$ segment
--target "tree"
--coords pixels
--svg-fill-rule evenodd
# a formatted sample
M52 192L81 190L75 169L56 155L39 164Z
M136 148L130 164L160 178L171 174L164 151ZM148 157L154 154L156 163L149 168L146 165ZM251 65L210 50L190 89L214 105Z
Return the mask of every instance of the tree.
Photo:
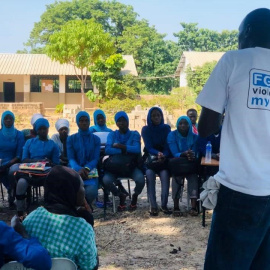
M179 24L182 26L183 30L177 33L174 33L174 36L178 38L178 45L181 51L226 51L230 50L237 49L238 32L235 30L231 31L225 30L220 33L216 31L211 30L202 28L198 28L198 23L183 23L183 22Z
M121 54L114 54L106 58L100 57L90 69L92 81L95 84L99 90L99 95L100 99L104 99L106 100L114 98L120 99L129 98L133 99L136 95L137 82L132 75L121 75L121 69L125 66L126 62L123 58ZM95 98L91 93L90 98Z
M62 64L65 63L73 65L75 70L78 69L80 73L77 76L81 83L82 105L82 109L84 109L84 93L86 78L88 74L88 69L100 56L114 53L114 48L113 43L109 34L104 32L101 24L95 23L93 19L89 20L83 20L79 19L77 20L69 21L62 27L60 31L56 32L50 36L46 49L48 56L54 60L58 61Z
M135 22L138 15L133 11L133 7L129 5L125 5L119 2L115 1L87 0L72 0L74 1L56 2L46 6L47 8L45 12L41 16L40 21L35 23L30 35L29 39L25 44L26 47L30 47L30 53L44 53L44 47L49 40L49 38L55 31L59 31L64 24L69 21L80 19L84 20L93 18L96 22L101 24L106 32L110 33L114 38L116 44L118 36L121 36L125 28L131 25Z
M180 54L176 56L177 49L176 44L171 41L167 42L164 40L165 34L159 34L154 27L150 27L148 22L145 19L127 28L123 31L123 36L119 38L119 46L122 50L124 54L132 54L134 57L138 72L141 77L162 77L165 75L169 75L174 74ZM145 85L148 91L154 93L166 93L171 88L172 82L171 78L164 78L159 79L151 79L142 81Z
M199 66L194 68L194 70L193 70L189 67L188 67L186 72L187 74L187 79L188 87L191 87L198 96L199 93L202 89L207 81L215 66L217 62L215 61L211 62L208 62L203 65L204 66L199 67Z

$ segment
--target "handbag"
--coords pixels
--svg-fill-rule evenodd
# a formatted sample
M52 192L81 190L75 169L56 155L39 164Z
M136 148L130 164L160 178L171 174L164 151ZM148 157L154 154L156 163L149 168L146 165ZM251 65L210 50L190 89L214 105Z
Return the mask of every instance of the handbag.
M138 155L136 154L117 154L109 156L107 159L106 158L103 162L103 167L105 171L108 171L119 176L123 176L125 177L130 175L130 174L137 166Z
M169 170L172 175L175 176L185 176L185 175L197 173L198 167L198 165L196 159L192 161L189 160L185 157L176 157L178 158L173 158L169 160L168 165Z

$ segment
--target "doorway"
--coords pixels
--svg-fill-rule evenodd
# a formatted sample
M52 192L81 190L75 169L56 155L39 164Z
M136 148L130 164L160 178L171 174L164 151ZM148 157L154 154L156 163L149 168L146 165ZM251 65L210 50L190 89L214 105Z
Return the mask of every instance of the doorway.
M15 83L13 82L4 82L3 84L3 88L4 102L15 102Z

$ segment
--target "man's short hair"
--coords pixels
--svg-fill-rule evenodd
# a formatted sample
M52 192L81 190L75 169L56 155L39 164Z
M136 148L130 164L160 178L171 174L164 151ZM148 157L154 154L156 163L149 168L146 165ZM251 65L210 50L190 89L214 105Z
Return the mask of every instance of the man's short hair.
M197 110L193 108L187 110L186 115L190 114L189 113L189 112L193 112L197 113Z

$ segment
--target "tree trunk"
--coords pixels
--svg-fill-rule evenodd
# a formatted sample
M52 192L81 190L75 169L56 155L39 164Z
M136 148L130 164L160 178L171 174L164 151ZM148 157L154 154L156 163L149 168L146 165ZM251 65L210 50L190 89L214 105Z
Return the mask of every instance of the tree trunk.
M81 68L81 110L85 110L85 95L84 90L85 86L85 82L83 74L83 70Z

